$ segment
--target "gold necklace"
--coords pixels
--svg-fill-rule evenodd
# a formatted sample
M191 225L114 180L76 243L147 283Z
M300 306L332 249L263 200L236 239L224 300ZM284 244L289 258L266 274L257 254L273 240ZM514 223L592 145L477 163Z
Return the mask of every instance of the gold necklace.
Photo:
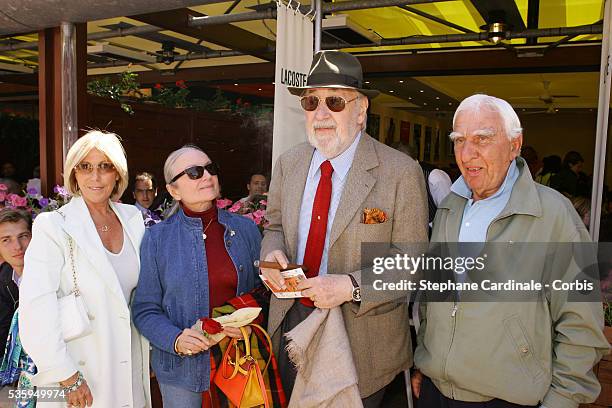
M206 231L211 224L213 220L212 217L211 219L206 226L203 231L203 234L202 235L204 240L206 240L207 237L206 232Z
M99 229L102 232L106 232L110 231L111 227L107 225L104 225L100 227L98 226L96 226L98 230Z

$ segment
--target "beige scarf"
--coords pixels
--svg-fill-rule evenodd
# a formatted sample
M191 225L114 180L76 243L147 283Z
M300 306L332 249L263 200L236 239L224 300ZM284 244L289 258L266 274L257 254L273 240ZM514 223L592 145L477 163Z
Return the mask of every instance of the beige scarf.
M289 408L297 407L301 408L320 407L363 407L357 384L358 378L341 310L338 306L332 309L316 309L301 323L285 335L288 339L287 350L290 358L297 368L297 376L289 404Z

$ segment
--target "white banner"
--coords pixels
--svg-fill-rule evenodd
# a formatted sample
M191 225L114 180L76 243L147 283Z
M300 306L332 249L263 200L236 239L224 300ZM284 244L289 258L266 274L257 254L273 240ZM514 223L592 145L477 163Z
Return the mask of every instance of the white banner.
M277 8L276 59L273 138L272 161L273 166L280 155L292 147L307 140L304 123L304 114L299 102L299 98L289 93L287 86L305 86L313 54L313 26L310 16L304 16L297 10L291 9L279 2Z

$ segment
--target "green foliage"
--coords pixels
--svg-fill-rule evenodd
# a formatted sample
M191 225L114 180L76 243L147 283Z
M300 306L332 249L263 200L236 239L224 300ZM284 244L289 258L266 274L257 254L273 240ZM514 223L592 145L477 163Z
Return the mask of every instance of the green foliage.
M191 107L187 99L190 92L184 81L180 80L176 82L176 88L165 87L161 84L156 84L154 88L155 89L151 99L161 104L166 107L175 108L182 108Z
M217 89L213 98L209 100L203 99L196 99L192 100L191 105L195 110L212 112L217 111L231 111L231 102L224 94L220 89Z
M604 302L604 317L605 325L608 326L612 327L612 302Z
M133 116L134 112L132 106L126 102L126 97L128 94L141 95L140 90L140 85L137 80L139 74L125 71L113 77L109 76L96 79L87 83L87 89L88 93L98 96L105 97L118 101L123 111Z

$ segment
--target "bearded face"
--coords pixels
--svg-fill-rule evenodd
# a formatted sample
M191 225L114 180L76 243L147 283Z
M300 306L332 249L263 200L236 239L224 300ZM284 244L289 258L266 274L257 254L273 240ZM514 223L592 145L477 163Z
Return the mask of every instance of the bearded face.
M306 95L313 95L319 97L319 103L315 111L306 111L306 127L309 143L318 150L328 159L335 158L347 149L352 143L364 124L368 103L367 98L355 90L327 88L316 88L309 91ZM327 96L339 96L346 101L344 109L338 113L329 109L325 100Z

